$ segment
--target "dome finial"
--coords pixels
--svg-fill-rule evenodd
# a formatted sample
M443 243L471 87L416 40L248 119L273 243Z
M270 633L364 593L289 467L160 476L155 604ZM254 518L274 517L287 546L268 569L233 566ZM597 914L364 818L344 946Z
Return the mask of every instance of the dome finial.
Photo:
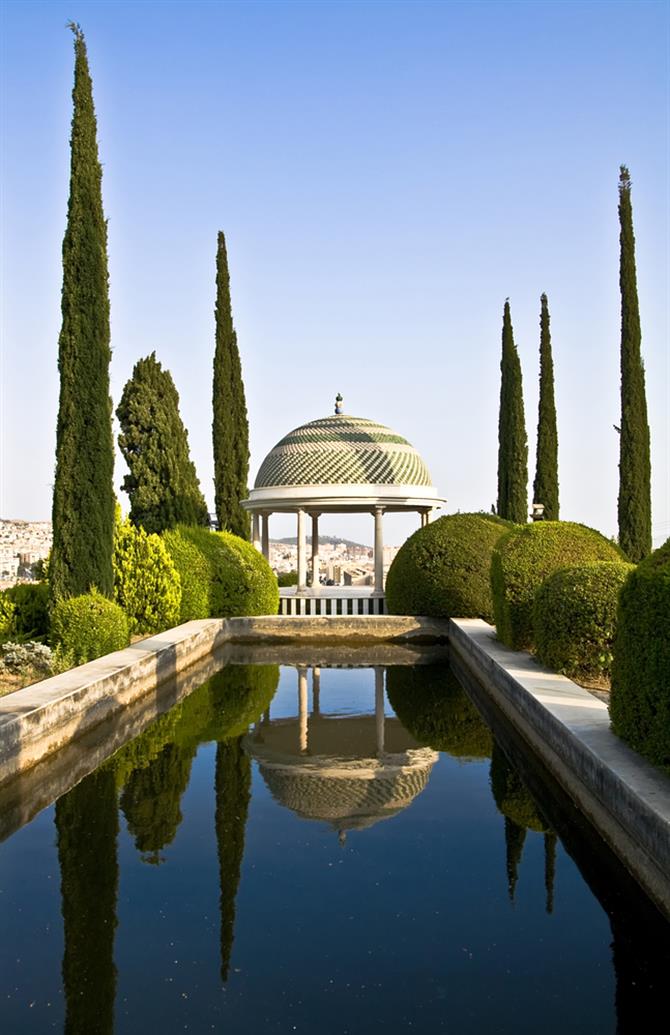
M338 391L335 401L335 415L343 415L343 399L342 395Z

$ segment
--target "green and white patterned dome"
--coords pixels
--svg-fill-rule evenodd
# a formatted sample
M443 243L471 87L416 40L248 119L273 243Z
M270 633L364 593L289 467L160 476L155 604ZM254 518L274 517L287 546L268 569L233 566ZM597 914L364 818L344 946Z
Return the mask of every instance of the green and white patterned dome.
M339 414L312 421L290 432L273 448L262 463L255 482L255 489L265 489L270 487L360 485L432 487L432 480L423 459L407 440L386 427L368 419Z

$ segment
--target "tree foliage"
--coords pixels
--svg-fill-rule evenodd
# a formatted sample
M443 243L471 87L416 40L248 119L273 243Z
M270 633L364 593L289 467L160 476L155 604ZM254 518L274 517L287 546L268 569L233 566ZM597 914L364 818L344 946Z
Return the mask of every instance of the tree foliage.
M499 425L497 514L504 519L520 524L526 523L527 517L528 451L523 402L521 365L513 336L509 300L505 300L503 320Z
M249 539L249 517L240 504L247 494L249 452L247 412L239 352L232 317L228 264L224 234L219 232L218 237L216 286L217 290L215 314L216 326L216 342L213 379L213 434L215 505L219 530L230 532L245 539Z
M554 375L550 328L550 321L547 297L544 293L541 297L540 337L540 381L537 440L536 470L533 492L533 501L544 505L544 520L559 520L558 449L557 426L554 392Z
M114 523L112 407L109 388L110 328L106 221L103 212L96 122L85 40L80 28L73 24L75 55L70 181L67 223L62 252L63 257L62 316L58 360L60 387L57 427L56 466L52 512L53 542L50 564L50 595L52 604L59 599L86 593L93 585L106 596L113 595L112 548Z
M157 360L155 352L135 364L132 377L126 384L116 413L121 426L118 444L130 470L121 487L128 493L131 505L130 516L132 523L142 527L149 533L158 533L180 524L208 526L209 520L207 505L202 494L194 465L190 458L187 433L179 413L179 397L171 375Z
M621 322L621 413L618 514L619 541L622 548L632 561L637 563L650 553L652 544L651 523L651 495L650 436L647 412L644 369L641 356L641 333L635 259L635 242L633 229L630 174L626 166L621 166L619 185Z

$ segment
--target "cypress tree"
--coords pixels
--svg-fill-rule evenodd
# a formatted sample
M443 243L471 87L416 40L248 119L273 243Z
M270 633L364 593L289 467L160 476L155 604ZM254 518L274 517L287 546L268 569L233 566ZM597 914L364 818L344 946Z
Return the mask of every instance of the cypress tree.
M630 174L626 166L621 166L619 185L621 322L621 414L618 513L619 544L632 562L637 563L651 552L651 500L650 435L647 414L644 367L641 356L641 334L635 260L635 245L632 215Z
M249 458L247 413L239 352L232 317L228 264L224 233L219 231L216 266L216 340L213 383L213 434L215 505L219 529L229 531L245 539L249 539L249 517L240 504L248 491L248 466Z
M558 449L555 400L554 395L554 379L549 316L547 297L544 293L541 297L540 337L540 386L538 416L536 469L533 492L533 501L544 505L544 520L559 520Z
M162 863L161 851L173 842L182 819L181 799L189 783L193 758L196 750L194 745L183 745L170 742L165 744L160 753L147 764L134 769L126 783L119 802L126 819L129 833L134 837L136 847L145 862L155 865Z
M72 24L75 52L70 183L67 223L63 244L62 322L59 340L60 393L57 426L56 463L52 511L53 543L49 572L51 601L88 592L92 585L109 597L113 591L112 557L114 524L112 405L109 392L110 332L106 220L103 213L95 115L85 41L80 26Z
M208 526L209 520L208 511L189 452L188 435L179 413L179 397L171 375L157 360L154 353L136 363L132 377L126 384L116 413L121 426L119 445L130 472L124 479L122 487L129 495L131 505L130 518L134 524L142 527L149 533L162 531L180 524Z
M497 512L500 517L518 523L525 523L527 519L527 485L528 479L527 460L528 452L523 403L521 366L513 337L509 300L505 300L502 339L500 407L499 416L498 488L497 499Z

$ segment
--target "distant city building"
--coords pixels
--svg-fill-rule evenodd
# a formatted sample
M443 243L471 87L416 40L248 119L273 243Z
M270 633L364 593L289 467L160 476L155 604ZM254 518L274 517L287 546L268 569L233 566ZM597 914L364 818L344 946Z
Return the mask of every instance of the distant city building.
M34 567L39 560L45 560L51 550L52 540L52 527L49 521L33 522L18 520L0 520L0 586L5 587L20 581L30 581L35 578Z

